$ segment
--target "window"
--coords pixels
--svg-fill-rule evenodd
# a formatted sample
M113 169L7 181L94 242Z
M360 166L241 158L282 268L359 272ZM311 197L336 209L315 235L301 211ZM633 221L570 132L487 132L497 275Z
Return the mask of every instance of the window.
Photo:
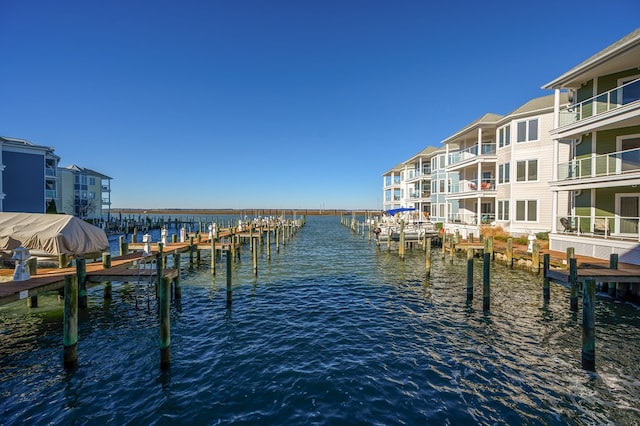
M385 186L390 186L391 184L391 178L392 180L391 176L385 176Z
M505 183L509 183L510 181L510 163L503 163L505 164L500 164L498 167L498 183L500 184Z
M516 221L527 221L531 222L533 221L537 221L537 200L516 200Z
M502 200L498 201L498 215L497 219L500 220L508 221L509 219L509 200Z
M446 156L443 155L439 156L440 160L440 167L438 168L443 169L445 168L445 157Z
M445 181L446 180L443 179L439 180L439 191L440 193L444 193L445 191Z
M432 189L432 193L436 193L438 192L437 189L437 180L436 182L435 180L431 182Z
M96 181L95 177L89 177L89 185L91 185L95 186L96 182Z
M538 119L533 119L531 120L522 121L517 123L517 143L524 142L533 141L538 139Z
M501 148L510 145L510 125L508 125L504 127L499 129L499 143L498 147Z
M517 161L516 166L517 182L534 181L538 180L537 165L537 160L526 160L522 161Z

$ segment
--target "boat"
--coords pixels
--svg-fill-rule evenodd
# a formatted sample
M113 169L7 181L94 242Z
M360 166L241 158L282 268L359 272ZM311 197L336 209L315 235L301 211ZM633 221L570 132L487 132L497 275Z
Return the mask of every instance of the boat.
M435 238L440 236L440 232L430 220L428 217L421 217L420 213L415 211L415 208L398 208L385 211L383 215L375 224L374 232L379 241L399 241L401 229L404 231L404 237L406 242L412 242L421 241L425 238Z

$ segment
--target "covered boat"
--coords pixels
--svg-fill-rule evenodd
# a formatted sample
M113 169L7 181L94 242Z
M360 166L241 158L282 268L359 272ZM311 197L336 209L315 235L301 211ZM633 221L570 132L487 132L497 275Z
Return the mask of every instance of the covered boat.
M27 213L0 213L0 251L9 252L21 246L29 249L32 255L39 256L57 256L61 254L76 257L97 257L102 252L109 249L109 242L103 230L74 216L68 215Z

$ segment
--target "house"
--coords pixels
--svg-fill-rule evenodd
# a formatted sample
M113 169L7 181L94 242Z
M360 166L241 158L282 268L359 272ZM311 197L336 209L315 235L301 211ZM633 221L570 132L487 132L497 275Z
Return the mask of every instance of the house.
M26 140L7 137L0 137L0 212L46 213L48 206L54 207L59 204L57 167L60 159L54 152L54 148L45 146L36 145Z
M403 182L404 168L404 164L399 164L383 174L383 210L388 210L403 207L401 204L403 195L402 186Z
M75 165L59 168L60 184L61 191L60 198L61 204L58 209L59 211L85 219L102 219L105 215L107 219L110 214L110 181L112 178L96 171Z
M554 125L550 132L556 155L553 178L550 184L553 200L551 213L553 220L549 249L561 251L573 246L576 253L606 259L613 253L617 253L621 262L640 264L640 49L640 28L544 85L543 89L554 89ZM561 94L568 92L570 105L562 105ZM569 202L566 207L558 200L567 195ZM567 153L558 155L563 149Z
M401 203L402 207L415 208L422 218L429 217L431 210L431 158L436 149L433 147L428 147L411 157L403 163L404 167L403 181L404 187L402 192L405 196Z

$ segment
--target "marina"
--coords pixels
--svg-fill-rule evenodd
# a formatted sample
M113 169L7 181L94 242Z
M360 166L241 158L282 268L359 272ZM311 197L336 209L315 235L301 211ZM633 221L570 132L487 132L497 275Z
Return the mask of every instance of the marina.
M62 369L61 307L56 298L42 294L38 308L26 308L24 300L0 308L4 331L0 344L1 392L5 400L4 417L7 425L33 418L50 423L104 422L165 424L174 420L211 424L407 423L444 422L486 424L540 423L549 424L633 423L638 415L633 403L637 390L638 366L631 355L639 350L638 310L601 293L595 302L597 347L595 373L583 370L580 360L581 320L569 307L570 292L567 286L551 283L549 301L542 299L542 276L492 263L491 311L482 310L482 297L466 300L464 259L433 256L430 275L425 275L424 250L407 250L405 260L341 225L338 217L314 217L268 260L265 246L256 245L260 274L254 275L251 256L244 256L233 267L233 305L226 306L226 273L213 274L205 256L199 267L190 268L185 255L181 259L180 278L182 298L171 298L171 368L158 369L158 319L153 298L151 309L135 305L135 285L113 282L113 299L106 299L97 286L88 291L88 306L78 322L78 367L71 370ZM116 259L121 241L111 238L111 251Z

